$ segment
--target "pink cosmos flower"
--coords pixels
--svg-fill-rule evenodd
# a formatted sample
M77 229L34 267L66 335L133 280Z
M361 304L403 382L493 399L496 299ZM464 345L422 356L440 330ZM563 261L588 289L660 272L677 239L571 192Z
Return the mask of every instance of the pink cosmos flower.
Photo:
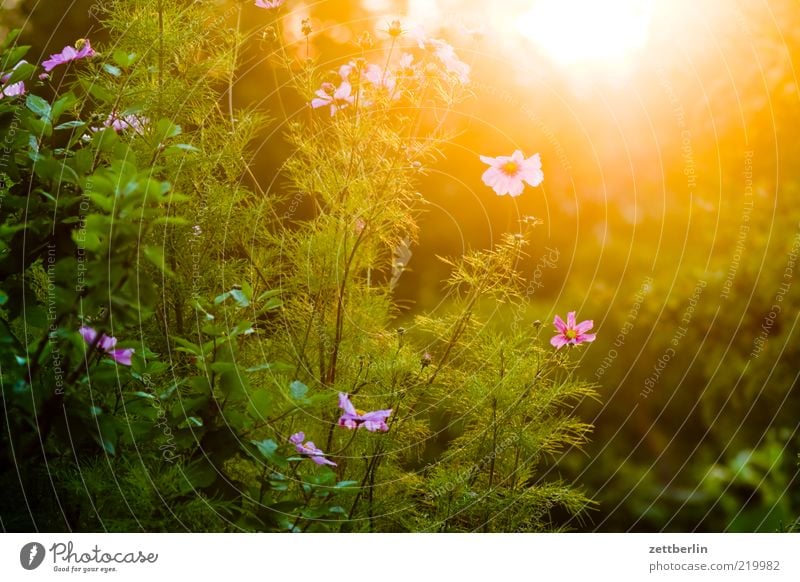
M412 30L412 35L416 40L419 47L432 53L442 64L447 72L452 74L463 84L468 83L471 69L469 65L458 58L452 45L441 39L428 38L422 27L418 27Z
M339 393L339 408L344 411L338 422L338 425L350 429L357 429L362 426L369 431L374 432L385 432L389 430L386 421L392 412L392 409L381 410L369 412L357 410L350 401L348 395L344 393Z
M343 81L348 82L350 81L350 77L353 71L359 69L355 61L352 60L347 63L340 66L339 70L339 74L342 80Z
M275 9L281 6L284 2L284 0L255 0L255 6L260 8L269 9Z
M343 81L338 88L330 83L323 83L322 87L316 91L317 97L311 101L311 105L314 109L321 107L330 106L331 116L335 115L337 111L346 107L354 103L354 96L351 94L352 88L349 82Z
M90 346L96 345L97 349L107 354L118 363L127 366L131 366L131 359L135 350L130 348L128 349L114 349L118 339L102 334L98 340L97 335L97 331L90 327L86 326L82 326L79 331L85 342Z
M0 99L7 97L12 97L24 95L26 90L24 82L20 81L9 85L0 87ZM4 78L8 79L8 74Z
M591 334L585 333L593 327L593 320L586 320L576 324L576 312L572 311L567 314L567 320L566 324L557 314L554 319L554 325L559 333L551 338L550 342L556 349L560 349L563 345L578 345L585 342L591 342L595 340L596 334Z
M25 83L21 81L15 83L7 84L11 77L11 72L4 74L0 73L0 99L7 97L12 97L24 95L26 91ZM21 60L13 67L12 71L16 69L20 66L28 63L24 60Z
M42 65L46 72L50 72L57 66L76 60L88 57L92 57L97 54L92 48L88 39L80 39L75 43L75 47L69 46L64 47L60 53L51 55L49 59L43 62Z
M396 85L396 80L388 71L384 71L381 66L374 64L367 64L364 77L378 89L384 88L389 94L394 94L394 90ZM394 95L395 99L400 95Z
M336 466L337 464L324 457L324 452L315 446L315 444L311 441L303 443L305 436L303 432L297 432L290 437L289 441L294 444L298 453L308 456L313 462L319 465L325 465Z
M525 182L532 186L537 186L542 182L544 177L541 167L541 161L538 153L526 159L520 150L516 150L511 156L501 156L494 158L486 156L480 156L481 161L491 166L482 174L482 179L485 184L493 188L497 195L501 196L507 194L513 197L519 196L523 192Z
M436 56L442 63L447 71L455 76L463 84L469 83L469 76L471 69L469 65L458 58L453 47L446 42L440 39L430 39L426 44L428 49L433 51Z
M121 116L115 113L111 113L103 123L103 128L112 128L116 133L132 131L140 135L144 134L145 127L150 123L148 118L130 114ZM93 127L92 131L98 131L101 129Z

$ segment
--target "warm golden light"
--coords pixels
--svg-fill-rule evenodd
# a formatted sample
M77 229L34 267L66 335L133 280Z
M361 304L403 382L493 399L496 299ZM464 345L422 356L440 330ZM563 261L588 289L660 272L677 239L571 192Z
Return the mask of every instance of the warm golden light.
M613 65L623 61L646 44L654 0L540 0L517 19L517 26L520 33L538 45L554 60L562 64L592 63Z

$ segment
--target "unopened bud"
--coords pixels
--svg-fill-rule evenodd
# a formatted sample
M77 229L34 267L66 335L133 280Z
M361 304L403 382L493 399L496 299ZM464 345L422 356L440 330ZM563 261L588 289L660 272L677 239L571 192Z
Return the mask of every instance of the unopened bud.
M374 42L372 36L369 32L365 31L359 36L357 43L359 47L363 50L368 50L374 47Z

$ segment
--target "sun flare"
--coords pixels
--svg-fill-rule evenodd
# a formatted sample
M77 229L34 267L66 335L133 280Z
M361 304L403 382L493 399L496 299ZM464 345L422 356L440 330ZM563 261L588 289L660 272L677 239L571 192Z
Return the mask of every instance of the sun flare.
M540 0L520 16L517 22L518 31L541 48L554 60L561 64L593 63L614 65L633 55L646 44L654 0L606 0L602 2L595 0Z

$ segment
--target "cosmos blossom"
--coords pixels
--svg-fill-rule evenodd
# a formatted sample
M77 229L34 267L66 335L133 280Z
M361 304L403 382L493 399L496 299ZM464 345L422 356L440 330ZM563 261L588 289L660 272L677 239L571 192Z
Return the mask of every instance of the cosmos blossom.
M71 46L64 47L61 52L50 56L50 58L43 62L42 65L46 72L50 72L56 67L69 62L88 57L94 57L97 53L92 48L88 39L80 39L75 43L75 47Z
M374 64L368 64L365 71L364 75L367 80L378 89L384 88L389 94L393 94L396 86L396 81L393 75L386 71L381 66ZM395 94L394 97L397 98L400 96Z
M275 9L281 6L284 2L284 0L255 0L255 6L260 8L269 9Z
M567 314L567 319L566 323L562 320L560 316L556 315L553 322L558 334L552 337L550 341L551 345L558 349L565 345L578 345L582 343L595 341L596 334L590 334L586 333L593 328L593 320L586 320L576 324L576 312L572 311Z
M325 465L336 466L337 464L324 457L324 452L315 446L315 444L311 441L303 443L305 436L303 432L297 432L290 437L289 441L295 445L297 452L310 458L315 463L319 465Z
M149 119L145 117L139 116L133 114L121 115L112 112L103 123L103 128L112 128L116 133L132 131L140 135L144 134L145 127L149 124ZM96 131L99 131L99 128L91 128Z
M460 59L457 55L453 46L441 39L429 38L421 27L417 27L410 32L416 40L419 48L426 50L433 54L441 63L447 72L453 75L463 84L468 84L470 77L471 67Z
M9 85L4 86L0 86L0 99L4 97L12 97L24 95L26 90L24 82L20 81ZM7 74L4 78L8 78Z
M316 91L317 97L311 101L312 108L317 108L326 106L330 106L331 116L335 115L337 111L346 107L354 103L354 97L352 94L352 88L349 82L343 81L338 88L330 83L323 83L322 87Z
M7 97L12 97L24 95L26 91L26 88L24 82L20 81L14 83L8 84L12 74L12 72L7 73L0 73L0 99ZM16 69L20 66L28 63L22 59L13 67L12 71Z
M537 186L542 182L544 177L541 167L541 161L538 153L526 159L520 150L516 150L511 156L501 156L494 158L487 156L480 156L481 161L490 166L483 174L482 179L486 185L492 187L498 196L508 194L514 197L519 196L524 190L524 181L533 187Z
M339 393L339 408L344 411L338 422L338 425L350 429L357 429L363 426L367 430L373 432L385 432L389 430L386 421L393 411L390 409L367 412L356 409L351 402L348 395L344 393Z
M79 331L85 342L90 346L96 345L97 349L107 354L118 363L127 366L131 366L131 358L135 351L133 348L123 349L114 349L118 340L114 337L101 334L99 341L97 331L90 327L86 326L82 326Z

